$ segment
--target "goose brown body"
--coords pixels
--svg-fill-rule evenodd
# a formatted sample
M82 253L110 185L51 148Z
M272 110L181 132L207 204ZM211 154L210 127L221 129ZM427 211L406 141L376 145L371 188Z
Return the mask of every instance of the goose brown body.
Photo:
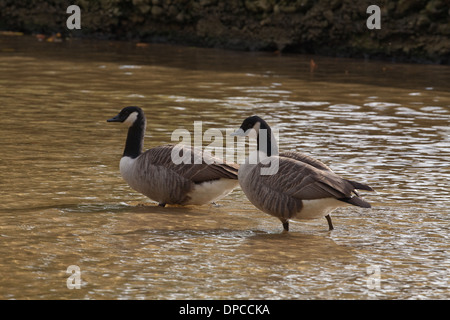
M123 178L133 189L162 204L195 205L200 205L216 201L225 196L233 189L238 186L237 174L239 165L222 163L220 159L208 159L208 162L213 161L217 163L207 164L204 159L202 163L196 164L192 161L191 163L174 164L171 158L174 148L183 148L176 151L191 153L193 158L197 156L201 156L201 152L190 147L184 146L165 145L153 148L145 152L139 157L135 159L122 157L120 169Z
M199 205L213 202L225 196L238 186L237 174L239 166L233 163L225 163L222 159L216 158L190 146L176 145L162 145L142 152L146 122L144 113L140 107L126 107L115 117L107 121L124 123L129 126L124 152L120 162L120 172L125 181L135 190L164 206L170 204L186 205L190 204ZM183 160L179 163L174 163L174 155L181 155Z
M347 205L353 205L369 209L370 204L358 196L355 189L374 191L370 186L342 178L333 172L330 168L320 161L302 153L290 151L278 154L278 150L274 146L275 142L273 138L266 139L268 146L258 145L257 156L251 155L247 158L245 163L240 166L238 176L240 185L250 202L262 211L278 218L282 222L284 229L289 231L289 219L311 219L326 217L329 225L329 230L334 229L329 214L336 208ZM267 130L270 135L270 128L267 123L257 116L246 118L239 131L242 136L254 128ZM263 168L267 167L266 163L278 163L278 168L274 174L267 175L261 174ZM253 160L255 159L265 159L264 162Z

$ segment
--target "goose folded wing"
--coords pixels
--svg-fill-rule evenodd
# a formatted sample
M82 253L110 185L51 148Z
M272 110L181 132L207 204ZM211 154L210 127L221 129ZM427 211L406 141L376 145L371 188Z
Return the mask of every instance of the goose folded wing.
M182 146L166 145L147 150L149 164L156 166L161 166L172 171L186 179L190 180L195 183L199 183L224 178L237 180L237 175L239 167L237 164L230 163L226 163L220 159L206 154L203 155L201 150L198 150L188 146ZM178 160L183 158L183 161L174 161L174 155L178 156Z
M329 167L320 161L305 154L297 152L289 151L285 152L283 152L278 155L281 157L283 157L291 159L308 164L318 169L328 171L332 171Z
M353 187L349 182L341 178L332 172L317 168L307 163L290 159L280 158L279 165L279 169L277 173L271 176L259 176L265 180L266 185L270 186L274 190L299 199L309 200L316 199L328 198L332 197L336 199L350 197Z

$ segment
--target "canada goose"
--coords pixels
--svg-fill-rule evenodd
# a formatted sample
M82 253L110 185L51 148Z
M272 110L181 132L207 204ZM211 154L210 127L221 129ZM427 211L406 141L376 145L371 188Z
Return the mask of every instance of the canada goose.
M146 119L141 107L130 106L122 109L118 115L106 121L109 122L121 122L128 126L128 134L123 155L120 162L120 171L123 178L133 189L156 201L163 207L167 204L190 205L200 205L213 202L225 196L238 185L237 174L239 165L226 163L219 159L207 154L202 154L201 150L187 146L175 145L165 145L156 147L143 152L144 135L146 127ZM191 162L175 164L171 155L181 153Z
M270 127L264 120L257 116L253 116L245 119L239 129L231 135L239 136L256 135L258 140L257 150L246 159L245 163L240 165L238 173L238 178L242 189L252 204L262 211L279 218L285 231L289 231L289 219L313 219L325 216L329 226L329 230L333 230L333 225L329 214L338 207L349 204L365 208L371 208L370 204L359 197L355 189L374 191L370 186L341 178L327 166L318 160L298 152L286 152L278 154L278 149L274 136ZM268 166L264 164L275 163L271 161L278 161L278 171L274 171L272 175L261 175L261 169ZM267 135L261 146L259 134L264 128Z

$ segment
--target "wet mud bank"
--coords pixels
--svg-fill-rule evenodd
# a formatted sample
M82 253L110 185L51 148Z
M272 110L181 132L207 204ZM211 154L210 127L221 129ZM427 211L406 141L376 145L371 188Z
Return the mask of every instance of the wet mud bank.
M412 62L450 64L450 8L447 0L354 1L344 0L297 0L293 1L279 0L101 0L46 1L22 0L16 1L0 0L0 29L28 33L61 33L62 37L81 37L169 43L250 51L267 51L317 54L329 56L381 59ZM65 24L70 15L66 11L69 5L80 6L81 29L69 30ZM380 8L380 29L368 29L367 22L371 15L366 8L374 4Z

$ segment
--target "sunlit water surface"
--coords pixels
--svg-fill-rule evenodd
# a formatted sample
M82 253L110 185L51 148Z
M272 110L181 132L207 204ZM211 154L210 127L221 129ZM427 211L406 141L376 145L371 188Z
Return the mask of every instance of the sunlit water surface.
M26 37L1 37L0 42L0 193L0 299L449 299L449 281L450 142L449 137L450 103L450 68L446 66L397 64L304 56L242 53L160 45L138 46L134 43L80 42L49 43ZM172 142L171 134L176 129L194 130L194 121L202 121L203 132L210 128L237 129L245 117L258 114L280 132L280 149L302 151L325 162L336 172L347 178L370 184L377 192L361 194L374 208L345 207L332 213L335 229L328 233L326 219L292 222L289 234L283 233L280 221L253 208L239 188L216 205L160 208L129 188L120 177L118 166L125 141L126 128L105 121L127 105L139 105L145 110L148 120L145 148ZM78 266L81 273L81 289L67 289L68 266ZM317 67L311 69L311 58Z

